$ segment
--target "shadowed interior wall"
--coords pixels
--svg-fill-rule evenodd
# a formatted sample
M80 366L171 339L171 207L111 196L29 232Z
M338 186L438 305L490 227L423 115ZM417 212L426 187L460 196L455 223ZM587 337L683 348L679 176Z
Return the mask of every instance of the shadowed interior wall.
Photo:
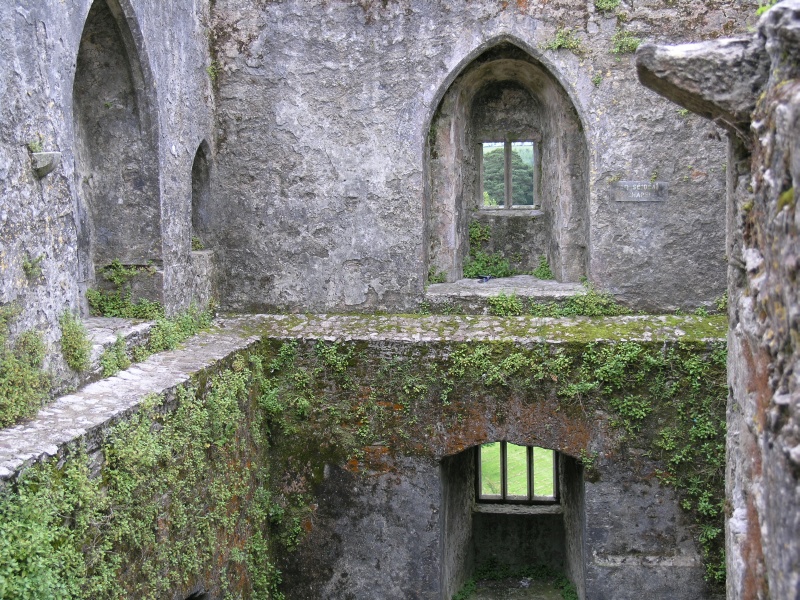
M508 514L493 514L476 512L473 517L474 549L474 561L476 566L495 564L514 568L545 565L561 570L564 566L565 548L563 514L544 514L530 515Z
M208 209L211 200L210 187L210 166L207 143L203 141L198 148L192 166L192 235L198 237L205 246L209 225Z
M475 493L475 475L476 447L452 456L446 457L441 461L442 487L442 504L441 515L443 560L442 561L442 597L448 599L460 590L465 581L469 578L473 567L472 539L473 529L472 511Z
M103 0L96 0L90 9L80 44L73 93L75 133L76 176L83 213L79 249L86 281L92 282L96 271L116 259L127 265L160 264L162 254L157 152L144 87L144 78L123 16L118 7L114 10Z
M565 540L565 551L564 570L567 576L574 584L580 598L585 598L585 560L584 551L585 505L584 501L583 466L575 458L562 454L559 461L559 472L560 488L562 492L563 519Z

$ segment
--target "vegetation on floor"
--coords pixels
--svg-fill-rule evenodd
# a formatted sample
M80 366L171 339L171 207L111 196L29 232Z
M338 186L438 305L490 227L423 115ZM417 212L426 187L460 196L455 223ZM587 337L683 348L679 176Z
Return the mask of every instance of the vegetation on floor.
M125 267L120 261L116 259L101 271L104 279L112 284L115 289L109 290L91 289L87 290L87 301L94 316L128 318L150 320L164 317L164 309L160 303L141 298L135 301L132 300L131 280L135 277L144 274L154 274L154 269L146 267Z
M452 600L468 600L477 590L480 581L500 581L508 579L520 579L525 578L533 580L550 582L555 588L561 590L562 600L579 600L575 587L563 573L551 567L540 565L521 567L511 567L507 565L500 565L495 562L490 562L476 568L473 577L467 581L459 592L453 596Z
M531 274L539 279L546 280L551 280L555 279L554 273L552 271L548 263L546 255L542 255L539 259L539 263L537 267Z
M70 311L65 311L61 316L59 320L61 331L61 338L60 343L63 356L67 364L72 370L80 373L88 369L90 365L91 345L86 329L78 317L75 317Z
M469 226L469 255L465 261L463 268L463 277L468 278L474 278L486 276L499 277L508 277L517 273L510 266L509 260L500 254L488 252L482 248L491 240L490 226L482 226L478 221L472 221Z
M9 326L12 320L19 315L20 309L16 304L0 306L0 427L9 426L21 419L32 415L48 399L51 384L50 379L42 369L42 364L45 354L45 347L41 334L32 330L24 332L13 343L9 338ZM4 597L1 588L0 597Z

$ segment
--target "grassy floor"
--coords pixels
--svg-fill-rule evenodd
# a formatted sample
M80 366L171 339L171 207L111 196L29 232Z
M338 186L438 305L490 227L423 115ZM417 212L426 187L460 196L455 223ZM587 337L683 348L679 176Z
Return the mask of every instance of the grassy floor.
M501 444L497 442L481 446L481 495L499 495L501 483L500 468ZM507 448L507 490L509 496L518 496L527 497L526 448L508 443ZM554 454L552 450L534 447L533 457L534 467L534 496L554 496L553 466Z

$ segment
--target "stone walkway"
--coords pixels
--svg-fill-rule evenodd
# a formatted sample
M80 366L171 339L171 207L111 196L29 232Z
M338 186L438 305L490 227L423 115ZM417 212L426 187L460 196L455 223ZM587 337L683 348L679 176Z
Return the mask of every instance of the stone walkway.
M547 319L528 317L508 318L473 316L363 315L250 315L216 319L213 330L192 337L182 348L154 355L114 376L86 385L76 392L63 396L41 409L36 417L22 424L0 431L0 481L10 479L22 468L46 457L56 455L65 445L78 438L83 438L89 451L99 446L102 431L135 411L144 397L150 394L167 394L202 370L213 367L220 361L262 339L318 339L336 341L400 342L405 343L482 341L496 341L566 343L577 340L588 342L596 339L653 341L684 340L724 340L728 327L724 317L628 316L603 319ZM96 350L113 340L120 331L126 331L132 340L145 333L148 324L135 325L130 332L131 323L91 323Z

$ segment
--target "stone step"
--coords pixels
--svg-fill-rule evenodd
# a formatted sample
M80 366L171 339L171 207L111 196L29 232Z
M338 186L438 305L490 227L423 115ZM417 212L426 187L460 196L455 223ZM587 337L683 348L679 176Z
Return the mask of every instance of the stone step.
M475 279L463 279L450 283L432 284L428 286L424 298L428 310L433 314L489 314L489 298L504 294L508 296L513 294L522 299L539 302L562 302L568 298L585 293L587 288L582 283L568 283L539 279L530 275L516 275L518 276L491 279L485 282Z

